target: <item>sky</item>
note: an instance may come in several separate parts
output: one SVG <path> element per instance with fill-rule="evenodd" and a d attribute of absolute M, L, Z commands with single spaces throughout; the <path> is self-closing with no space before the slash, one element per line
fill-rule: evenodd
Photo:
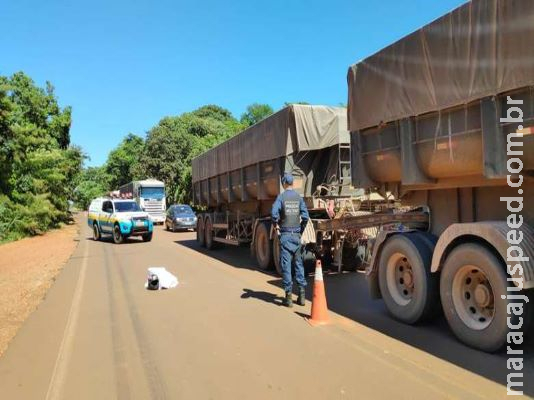
<path fill-rule="evenodd" d="M 86 165 L 102 165 L 108 154 L 129 132 L 142 136 L 163 117 L 191 111 L 205 104 L 216 104 L 229 109 L 238 119 L 250 103 L 267 103 L 277 110 L 286 102 L 304 101 L 313 104 L 338 105 L 347 101 L 346 75 L 348 67 L 462 4 L 465 0 L 301 0 L 224 0 L 184 1 L 112 0 L 72 1 L 48 0 L 0 0 L 0 76 L 24 70 L 41 87 L 49 80 L 54 86 L 61 106 L 73 106 L 71 142 L 81 146 L 90 158 Z"/>

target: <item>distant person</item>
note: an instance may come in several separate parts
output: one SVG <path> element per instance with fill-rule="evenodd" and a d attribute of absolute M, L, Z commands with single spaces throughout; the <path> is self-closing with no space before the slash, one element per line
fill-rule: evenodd
<path fill-rule="evenodd" d="M 301 237 L 309 217 L 308 211 L 304 201 L 298 193 L 293 190 L 293 176 L 285 172 L 281 181 L 284 188 L 284 192 L 278 195 L 272 207 L 271 217 L 276 230 L 280 238 L 280 262 L 282 270 L 283 285 L 285 292 L 284 306 L 293 307 L 292 292 L 293 281 L 292 278 L 292 262 L 295 267 L 295 279 L 298 285 L 298 297 L 297 304 L 301 305 L 305 305 L 305 288 L 307 284 L 305 279 L 301 248 Z"/>

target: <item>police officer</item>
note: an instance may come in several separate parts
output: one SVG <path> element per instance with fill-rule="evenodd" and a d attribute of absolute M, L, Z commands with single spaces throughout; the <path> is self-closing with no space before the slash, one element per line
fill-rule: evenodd
<path fill-rule="evenodd" d="M 292 277 L 291 268 L 293 262 L 295 267 L 295 279 L 298 285 L 298 297 L 297 304 L 301 305 L 305 305 L 305 293 L 306 281 L 304 275 L 304 270 L 301 251 L 301 235 L 309 219 L 309 215 L 304 201 L 297 192 L 293 191 L 293 175 L 285 173 L 282 178 L 282 184 L 285 191 L 278 195 L 272 207 L 271 217 L 280 239 L 280 252 L 283 283 L 285 294 L 284 305 L 291 308 L 293 304 L 292 295 Z"/>

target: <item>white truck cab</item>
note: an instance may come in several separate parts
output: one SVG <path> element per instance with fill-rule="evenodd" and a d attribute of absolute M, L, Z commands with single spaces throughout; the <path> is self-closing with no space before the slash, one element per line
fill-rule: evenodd
<path fill-rule="evenodd" d="M 143 241 L 147 242 L 151 241 L 153 233 L 153 222 L 147 212 L 141 210 L 138 204 L 132 200 L 105 198 L 97 198 L 92 201 L 89 207 L 88 214 L 88 225 L 92 228 L 94 240 L 99 240 L 103 234 L 108 234 L 112 236 L 115 243 L 120 244 L 129 236 L 142 236 Z"/>
<path fill-rule="evenodd" d="M 132 181 L 120 187 L 118 193 L 121 198 L 130 199 L 136 201 L 140 208 L 148 213 L 154 223 L 164 223 L 166 216 L 165 212 L 166 208 L 166 195 L 164 182 L 153 179 L 145 179 L 147 180 Z"/>

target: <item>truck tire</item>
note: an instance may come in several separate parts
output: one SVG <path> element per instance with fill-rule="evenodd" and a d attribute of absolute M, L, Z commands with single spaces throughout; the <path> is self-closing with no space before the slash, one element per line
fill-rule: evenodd
<path fill-rule="evenodd" d="M 142 240 L 145 242 L 149 242 L 151 241 L 153 236 L 153 232 L 148 232 L 150 233 L 146 233 L 142 235 Z"/>
<path fill-rule="evenodd" d="M 208 250 L 213 250 L 217 248 L 219 243 L 215 242 L 214 237 L 213 224 L 210 217 L 208 215 L 205 220 L 204 231 L 205 229 L 205 245 Z"/>
<path fill-rule="evenodd" d="M 363 260 L 359 251 L 358 247 L 344 247 L 342 254 L 342 262 L 343 270 L 353 272 L 357 271 L 361 269 L 363 264 Z"/>
<path fill-rule="evenodd" d="M 302 253 L 302 257 L 305 275 L 307 276 L 315 272 L 316 263 L 317 259 L 315 253 L 307 246 L 303 246 Z"/>
<path fill-rule="evenodd" d="M 273 244 L 269 236 L 269 228 L 268 224 L 264 223 L 259 223 L 256 228 L 254 243 L 254 251 L 257 263 L 259 267 L 263 270 L 267 270 L 272 269 L 273 265 Z"/>
<path fill-rule="evenodd" d="M 449 254 L 444 263 L 441 274 L 440 291 L 444 314 L 452 331 L 459 340 L 472 347 L 488 352 L 494 352 L 499 350 L 506 344 L 507 334 L 512 331 L 507 327 L 507 318 L 511 318 L 511 323 L 517 326 L 520 316 L 507 315 L 507 305 L 509 301 L 500 297 L 508 294 L 508 286 L 514 284 L 507 281 L 508 276 L 502 262 L 488 249 L 481 245 L 473 243 L 466 243 L 457 247 Z M 531 303 L 523 304 L 523 311 L 524 323 L 528 322 L 525 317 L 531 313 Z M 525 324 L 522 330 L 528 328 Z"/>
<path fill-rule="evenodd" d="M 121 232 L 120 228 L 118 224 L 115 224 L 113 228 L 113 240 L 115 244 L 122 244 L 124 241 L 124 237 Z"/>
<path fill-rule="evenodd" d="M 435 294 L 436 292 L 435 300 L 429 313 L 427 319 L 430 320 L 442 315 L 443 309 L 441 303 L 441 299 L 438 294 L 439 288 L 439 281 L 440 273 L 438 272 L 433 274 L 432 274 L 435 287 Z M 432 255 L 436 245 L 439 238 L 435 235 L 431 233 L 422 231 L 417 231 L 412 234 L 414 234 L 423 241 L 429 250 Z"/>
<path fill-rule="evenodd" d="M 439 278 L 430 272 L 432 253 L 425 243 L 413 233 L 392 235 L 386 242 L 381 252 L 379 263 L 379 286 L 386 306 L 391 315 L 404 323 L 413 324 L 420 322 L 436 314 L 435 308 L 439 306 Z"/>
<path fill-rule="evenodd" d="M 101 233 L 97 223 L 93 223 L 93 240 L 95 241 L 99 241 L 101 238 Z"/>
<path fill-rule="evenodd" d="M 202 215 L 198 217 L 197 224 L 196 234 L 198 243 L 201 247 L 205 247 L 205 232 L 204 225 L 205 227 L 204 216 Z"/>

